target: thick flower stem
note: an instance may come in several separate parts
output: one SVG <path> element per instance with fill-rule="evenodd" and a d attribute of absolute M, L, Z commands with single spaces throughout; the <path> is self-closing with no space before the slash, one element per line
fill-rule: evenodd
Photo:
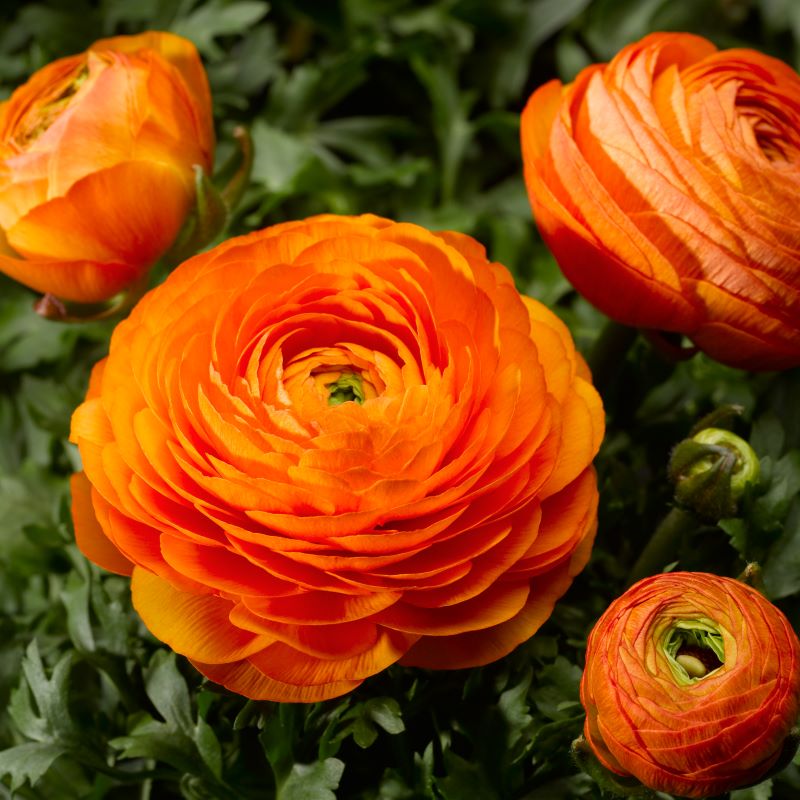
<path fill-rule="evenodd" d="M 638 331 L 634 328 L 609 320 L 603 328 L 588 354 L 587 361 L 591 371 L 594 385 L 603 396 L 619 373 L 627 353 L 637 337 Z"/>
<path fill-rule="evenodd" d="M 629 586 L 641 579 L 650 575 L 660 573 L 665 565 L 675 560 L 678 543 L 683 535 L 697 526 L 697 522 L 693 515 L 675 506 L 666 516 L 658 526 L 640 554 L 629 573 L 627 585 Z"/>

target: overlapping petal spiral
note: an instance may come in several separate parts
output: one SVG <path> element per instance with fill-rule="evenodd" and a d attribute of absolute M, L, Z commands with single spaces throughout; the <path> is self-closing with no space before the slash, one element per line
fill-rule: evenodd
<path fill-rule="evenodd" d="M 214 137 L 209 86 L 197 51 L 190 41 L 169 33 L 150 32 L 134 36 L 122 36 L 98 41 L 84 53 L 55 61 L 38 71 L 0 106 L 0 271 L 35 289 L 68 300 L 90 303 L 107 299 L 137 281 L 170 248 L 193 205 L 196 167 L 208 173 L 213 162 Z"/>
<path fill-rule="evenodd" d="M 343 694 L 392 663 L 451 669 L 488 663 L 506 654 L 537 630 L 587 559 L 596 527 L 597 483 L 591 464 L 605 428 L 601 403 L 565 326 L 539 302 L 519 296 L 505 267 L 487 261 L 482 247 L 469 237 L 376 218 L 323 216 L 275 226 L 228 242 L 185 263 L 144 299 L 114 333 L 109 356 L 94 369 L 88 396 L 72 417 L 72 438 L 79 446 L 85 472 L 72 481 L 77 542 L 87 556 L 108 569 L 132 575 L 133 603 L 152 633 L 186 656 L 209 678 L 251 698 L 312 702 Z"/>
<path fill-rule="evenodd" d="M 710 797 L 759 781 L 781 757 L 785 740 L 800 711 L 800 644 L 787 618 L 757 591 L 739 581 L 702 573 L 667 573 L 638 582 L 608 607 L 589 637 L 580 697 L 587 713 L 584 734 L 600 762 L 615 773 L 634 776 L 651 789 L 688 797 Z"/>
<path fill-rule="evenodd" d="M 632 326 L 684 333 L 701 349 L 725 364 L 757 370 L 800 366 L 800 225 L 796 211 L 800 187 L 800 77 L 784 63 L 749 49 L 719 51 L 707 40 L 690 34 L 656 33 L 624 48 L 610 63 L 587 67 L 569 86 L 551 80 L 532 95 L 522 116 L 522 142 L 526 181 L 537 224 L 567 277 L 578 291 L 609 316 Z"/>

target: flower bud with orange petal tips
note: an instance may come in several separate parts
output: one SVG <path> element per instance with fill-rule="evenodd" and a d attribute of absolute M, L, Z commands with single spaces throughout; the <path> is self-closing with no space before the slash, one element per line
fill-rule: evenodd
<path fill-rule="evenodd" d="M 760 781 L 785 756 L 785 745 L 800 711 L 800 643 L 785 615 L 753 588 L 738 581 L 709 574 L 677 572 L 657 575 L 638 582 L 610 605 L 590 633 L 580 696 L 587 714 L 584 735 L 601 765 L 619 776 L 633 776 L 649 788 L 681 796 L 705 798 Z"/>
<path fill-rule="evenodd" d="M 532 95 L 522 115 L 522 146 L 527 186 L 537 224 L 568 280 L 592 303 L 615 320 L 631 326 L 686 334 L 698 348 L 725 364 L 755 370 L 783 369 L 800 365 L 800 224 L 796 211 L 800 185 L 800 76 L 783 62 L 748 49 L 718 51 L 712 43 L 693 34 L 655 33 L 622 49 L 610 63 L 586 67 L 570 85 L 551 80 Z"/>
<path fill-rule="evenodd" d="M 140 280 L 172 244 L 193 207 L 197 170 L 209 174 L 213 161 L 214 138 L 208 82 L 195 47 L 189 41 L 169 33 L 151 33 L 100 40 L 82 54 L 60 59 L 39 70 L 0 107 L 0 271 L 36 290 L 70 302 L 91 303 L 106 300 Z"/>
<path fill-rule="evenodd" d="M 540 303 L 519 295 L 506 268 L 488 261 L 482 247 L 470 237 L 381 219 L 327 215 L 279 225 L 227 242 L 182 264 L 116 328 L 108 357 L 94 369 L 87 398 L 73 415 L 71 437 L 79 446 L 85 472 L 73 479 L 73 516 L 78 544 L 89 558 L 113 571 L 132 574 L 133 604 L 152 633 L 186 656 L 210 679 L 250 698 L 310 702 L 342 695 L 394 662 L 439 670 L 486 664 L 505 655 L 537 630 L 588 558 L 596 526 L 597 486 L 592 464 L 604 431 L 603 407 L 565 325 Z"/>

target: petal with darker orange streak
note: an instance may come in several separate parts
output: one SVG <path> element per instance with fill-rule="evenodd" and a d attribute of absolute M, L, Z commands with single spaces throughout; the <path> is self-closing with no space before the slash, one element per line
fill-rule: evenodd
<path fill-rule="evenodd" d="M 152 634 L 169 645 L 177 652 L 194 660 L 217 664 L 235 662 L 263 649 L 274 640 L 270 637 L 251 633 L 235 627 L 230 622 L 229 613 L 233 606 L 231 602 L 212 595 L 197 595 L 179 590 L 170 583 L 140 567 L 135 567 L 131 580 L 133 605 Z"/>
<path fill-rule="evenodd" d="M 351 691 L 363 682 L 361 680 L 309 685 L 293 685 L 276 680 L 268 676 L 247 660 L 221 664 L 211 664 L 192 659 L 191 662 L 195 668 L 211 680 L 232 691 L 252 699 L 279 702 L 292 702 L 313 703 L 339 696 Z"/>

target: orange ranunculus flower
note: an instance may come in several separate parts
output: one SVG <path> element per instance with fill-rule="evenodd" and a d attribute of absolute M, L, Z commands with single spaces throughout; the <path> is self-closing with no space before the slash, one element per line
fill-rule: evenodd
<path fill-rule="evenodd" d="M 33 288 L 71 301 L 90 302 L 105 300 L 139 279 L 172 244 L 194 202 L 195 164 L 208 173 L 213 163 L 214 136 L 208 83 L 196 50 L 190 42 L 171 33 L 153 33 L 99 40 L 85 53 L 55 61 L 37 72 L 0 107 L 0 271 Z"/>
<path fill-rule="evenodd" d="M 611 604 L 590 633 L 580 696 L 587 713 L 584 734 L 601 764 L 620 775 L 633 775 L 649 788 L 686 797 L 708 797 L 759 781 L 778 760 L 785 740 L 800 711 L 800 644 L 786 617 L 758 592 L 742 582 L 703 573 L 667 573 L 641 580 Z"/>
<path fill-rule="evenodd" d="M 624 48 L 610 63 L 586 68 L 571 85 L 550 81 L 532 95 L 522 115 L 522 145 L 527 186 L 537 223 L 566 276 L 580 293 L 608 315 L 627 325 L 687 334 L 699 348 L 725 364 L 751 369 L 778 369 L 800 365 L 800 225 L 796 211 L 800 191 L 800 77 L 784 63 L 750 50 L 718 51 L 708 40 L 689 34 L 657 33 Z"/>
<path fill-rule="evenodd" d="M 225 243 L 186 262 L 144 299 L 114 333 L 109 356 L 95 368 L 86 400 L 73 415 L 72 438 L 79 446 L 86 477 L 75 477 L 73 513 L 78 544 L 91 559 L 115 572 L 132 573 L 133 604 L 153 634 L 187 657 L 209 678 L 251 698 L 309 702 L 341 695 L 396 661 L 431 668 L 469 667 L 497 660 L 535 632 L 588 558 L 596 525 L 597 483 L 591 463 L 605 429 L 601 403 L 565 326 L 544 306 L 518 294 L 506 269 L 487 260 L 482 246 L 467 236 L 369 217 L 330 216 L 282 224 Z"/>

